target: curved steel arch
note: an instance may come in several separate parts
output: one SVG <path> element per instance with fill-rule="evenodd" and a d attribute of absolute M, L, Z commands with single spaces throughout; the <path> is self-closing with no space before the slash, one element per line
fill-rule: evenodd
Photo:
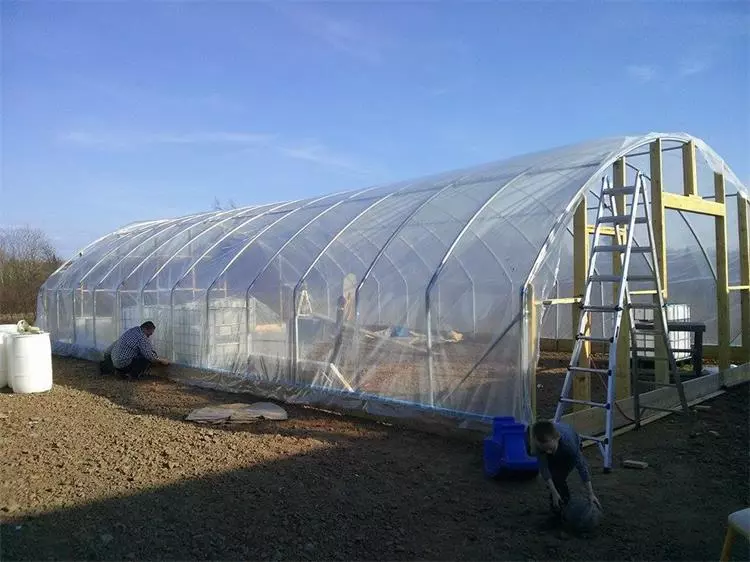
<path fill-rule="evenodd" d="M 107 272 L 94 287 L 92 293 L 92 299 L 94 296 L 99 284 L 111 274 L 119 264 L 134 252 L 160 234 L 159 228 L 164 226 L 165 223 L 160 222 L 150 227 L 145 231 L 148 235 L 145 239 L 140 241 L 133 247 L 119 260 Z M 194 219 L 197 215 L 189 215 L 191 216 L 166 221 L 166 229 L 171 229 Z M 127 244 L 121 244 L 114 250 L 109 252 L 93 266 L 81 278 L 78 283 L 82 283 L 88 275 L 115 251 Z M 73 289 L 74 293 L 72 316 L 73 320 L 73 337 L 74 343 L 77 339 L 75 305 L 75 289 Z M 95 315 L 92 324 L 94 331 L 94 344 L 96 344 L 96 334 L 95 323 Z M 130 238 L 127 242 L 132 243 L 134 238 Z"/>
<path fill-rule="evenodd" d="M 229 221 L 235 220 L 241 217 L 245 213 L 249 213 L 258 208 L 256 207 L 249 207 L 237 212 L 234 214 L 216 222 L 207 228 L 201 231 L 196 237 L 189 240 L 176 250 L 154 273 L 144 284 L 141 288 L 140 293 L 140 297 L 142 300 L 144 291 L 148 284 L 155 280 L 158 276 L 169 264 L 177 256 L 186 248 L 195 243 L 203 236 L 218 227 Z"/>
<path fill-rule="evenodd" d="M 297 364 L 299 360 L 299 350 L 298 341 L 299 337 L 298 330 L 297 299 L 298 292 L 305 280 L 307 276 L 330 246 L 360 218 L 379 205 L 391 197 L 400 193 L 409 187 L 408 185 L 402 188 L 384 195 L 379 198 L 360 212 L 338 231 L 318 254 L 313 260 L 295 286 L 292 292 L 292 301 L 294 306 L 293 313 L 293 329 L 291 341 L 290 358 L 290 372 L 294 378 L 296 378 Z"/>
<path fill-rule="evenodd" d="M 431 318 L 430 301 L 430 293 L 439 275 L 444 268 L 447 261 L 465 233 L 477 218 L 492 202 L 498 195 L 504 191 L 507 187 L 526 175 L 529 171 L 533 170 L 536 166 L 531 166 L 522 171 L 511 178 L 502 185 L 489 197 L 484 202 L 467 221 L 463 227 L 456 236 L 450 246 L 447 250 L 432 276 L 426 288 L 425 293 L 426 319 L 425 318 L 427 342 L 427 359 L 429 386 L 430 406 L 434 407 L 434 382 L 432 348 Z"/>
<path fill-rule="evenodd" d="M 674 133 L 666 134 L 652 133 L 640 137 L 606 157 L 603 162 L 580 187 L 553 225 L 547 237 L 541 247 L 525 281 L 526 286 L 535 276 L 550 246 L 567 224 L 586 190 L 611 166 L 619 159 L 626 156 L 633 151 L 645 146 L 656 140 L 685 143 L 692 141 L 706 154 L 722 164 L 725 174 L 730 174 L 730 180 L 738 186 L 738 191 L 743 185 L 729 167 L 710 146 L 700 139 L 684 133 Z"/>

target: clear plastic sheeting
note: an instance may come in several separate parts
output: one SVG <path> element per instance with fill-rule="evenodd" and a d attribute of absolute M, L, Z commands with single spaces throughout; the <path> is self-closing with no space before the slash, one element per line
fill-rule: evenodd
<path fill-rule="evenodd" d="M 544 307 L 541 300 L 572 295 L 572 215 L 583 194 L 588 194 L 588 208 L 595 208 L 601 179 L 616 159 L 626 155 L 631 178 L 637 168 L 649 177 L 647 144 L 658 138 L 678 146 L 692 139 L 698 148 L 700 183 L 717 171 L 725 175 L 728 195 L 748 193 L 723 162 L 704 142 L 684 134 L 652 134 L 641 137 L 618 137 L 569 146 L 412 181 L 313 198 L 134 224 L 101 238 L 80 251 L 49 278 L 39 292 L 39 325 L 52 333 L 55 353 L 95 359 L 122 331 L 151 319 L 158 326 L 153 340 L 159 353 L 189 369 L 179 370 L 190 383 L 233 391 L 247 391 L 291 402 L 320 405 L 396 417 L 420 417 L 432 423 L 483 424 L 502 414 L 528 422 L 532 417 L 530 385 L 539 356 L 539 338 L 571 338 L 570 307 Z M 712 223 L 671 210 L 667 217 L 670 293 L 691 307 L 694 318 L 708 323 L 707 342 L 716 339 L 715 252 Z M 737 277 L 737 212 L 728 214 L 731 277 Z M 680 192 L 682 177 L 665 155 L 665 190 Z M 733 330 L 738 326 L 738 299 L 732 298 Z"/>

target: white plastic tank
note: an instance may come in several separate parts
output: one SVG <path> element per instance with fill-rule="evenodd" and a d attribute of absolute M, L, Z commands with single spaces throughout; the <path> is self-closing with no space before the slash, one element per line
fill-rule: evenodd
<path fill-rule="evenodd" d="M 10 384 L 9 371 L 9 354 L 8 350 L 10 343 L 10 333 L 17 333 L 18 329 L 16 324 L 2 324 L 0 327 L 0 389 Z"/>
<path fill-rule="evenodd" d="M 9 368 L 9 380 L 14 393 L 35 393 L 48 391 L 53 387 L 51 343 L 49 333 L 45 332 L 39 334 L 17 333 L 6 337 L 6 343 L 10 341 L 8 362 Z"/>

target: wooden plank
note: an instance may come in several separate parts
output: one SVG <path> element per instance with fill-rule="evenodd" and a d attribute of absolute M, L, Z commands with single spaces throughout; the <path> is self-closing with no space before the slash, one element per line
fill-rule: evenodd
<path fill-rule="evenodd" d="M 729 388 L 750 381 L 750 363 L 744 363 L 744 364 L 729 369 L 723 373 L 723 386 Z"/>
<path fill-rule="evenodd" d="M 528 347 L 530 377 L 529 386 L 530 384 L 529 394 L 531 398 L 531 404 L 532 418 L 536 421 L 537 411 L 537 390 L 536 375 L 538 359 L 537 352 L 537 337 L 538 339 L 537 327 L 537 308 L 534 296 L 534 289 L 532 284 L 526 285 L 527 293 L 526 297 L 527 299 L 526 305 L 528 313 Z"/>
<path fill-rule="evenodd" d="M 694 196 L 698 195 L 697 184 L 696 155 L 694 142 L 691 140 L 684 144 L 682 148 L 683 170 L 683 189 L 685 196 Z"/>
<path fill-rule="evenodd" d="M 655 251 L 657 257 L 662 283 L 664 299 L 667 299 L 668 293 L 667 258 L 666 254 L 665 211 L 663 200 L 663 177 L 662 144 L 661 138 L 650 144 L 650 162 L 652 217 Z"/>
<path fill-rule="evenodd" d="M 750 290 L 750 285 L 738 285 L 736 286 L 730 286 L 728 287 L 729 291 L 743 291 Z"/>
<path fill-rule="evenodd" d="M 609 236 L 615 236 L 616 232 L 614 227 L 604 226 L 600 226 L 599 230 L 602 235 Z M 587 225 L 587 234 L 593 234 L 595 229 L 595 225 Z"/>
<path fill-rule="evenodd" d="M 568 353 L 572 351 L 574 342 L 570 339 L 559 339 L 543 338 L 540 340 L 543 351 Z M 748 357 L 741 346 L 734 345 L 730 349 L 730 358 L 733 363 L 740 364 L 746 362 Z M 716 360 L 718 357 L 718 345 L 703 345 L 703 355 L 705 360 Z M 607 354 L 607 347 L 605 344 L 593 343 L 590 350 L 594 354 Z"/>
<path fill-rule="evenodd" d="M 630 350 L 630 328 L 629 315 L 625 314 L 622 317 L 617 348 L 617 358 L 615 378 L 615 394 L 617 399 L 624 398 L 631 395 Z M 620 158 L 613 164 L 613 188 L 625 187 L 626 181 L 626 162 L 624 158 Z M 614 252 L 612 256 L 613 262 L 613 274 L 620 275 L 622 270 L 621 261 L 621 252 Z M 624 195 L 619 195 L 615 198 L 619 213 L 625 213 L 626 199 Z M 627 233 L 627 228 L 618 229 L 617 244 L 624 244 Z M 613 283 L 613 302 L 616 302 L 619 289 L 619 283 Z"/>
<path fill-rule="evenodd" d="M 715 217 L 716 259 L 717 274 L 716 289 L 719 356 L 719 367 L 722 372 L 730 367 L 730 344 L 731 336 L 728 279 L 727 239 L 726 220 L 723 215 Z M 723 174 L 714 173 L 715 201 L 723 206 L 725 202 L 725 183 Z"/>
<path fill-rule="evenodd" d="M 684 196 L 667 192 L 663 192 L 663 203 L 665 208 L 706 215 L 711 216 L 725 216 L 725 205 L 716 201 L 711 201 L 705 200 L 697 196 Z"/>
<path fill-rule="evenodd" d="M 541 301 L 537 301 L 537 304 L 541 304 L 545 306 L 560 305 L 565 305 L 579 303 L 583 300 L 579 297 L 562 297 L 564 298 L 546 299 Z"/>
<path fill-rule="evenodd" d="M 589 264 L 589 236 L 587 232 L 587 213 L 586 209 L 587 199 L 585 194 L 576 210 L 574 218 L 574 282 L 573 290 L 574 294 L 582 297 L 584 292 Z M 573 398 L 577 400 L 584 400 L 591 401 L 591 391 L 590 376 L 585 374 L 575 374 L 573 382 Z M 589 366 L 590 362 L 590 341 L 583 344 L 578 365 Z M 580 316 L 583 312 L 575 303 L 571 308 L 572 318 L 573 334 L 577 334 Z M 581 404 L 573 404 L 573 412 L 589 407 Z M 590 314 L 584 334 L 590 335 Z"/>
<path fill-rule="evenodd" d="M 738 214 L 740 265 L 740 281 L 742 286 L 750 286 L 750 226 L 748 216 L 750 203 L 739 194 L 737 195 Z M 748 289 L 743 289 L 740 296 L 742 345 L 743 354 L 745 358 L 750 358 L 750 288 Z"/>
<path fill-rule="evenodd" d="M 562 421 L 571 425 L 581 434 L 595 436 L 603 434 L 604 430 L 603 410 L 591 408 L 591 409 L 571 413 L 562 417 Z M 687 401 L 690 402 L 717 391 L 721 389 L 721 376 L 717 373 L 690 380 L 683 383 Z M 650 406 L 662 408 L 680 408 L 680 403 L 676 388 L 664 387 L 640 395 L 640 405 L 645 406 Z M 630 424 L 634 418 L 633 397 L 628 397 L 616 401 L 617 406 L 613 411 L 613 427 L 617 429 Z"/>
<path fill-rule="evenodd" d="M 652 214 L 651 218 L 654 238 L 654 246 L 658 269 L 661 279 L 663 297 L 666 301 L 668 294 L 667 257 L 666 255 L 665 210 L 663 199 L 663 178 L 662 141 L 658 139 L 650 144 L 650 162 Z M 655 376 L 655 381 L 661 383 L 667 383 L 669 378 L 668 364 L 663 361 L 654 362 Z M 666 347 L 662 339 L 657 337 L 654 341 L 654 354 L 662 357 L 666 356 Z M 646 292 L 653 295 L 653 302 L 658 304 L 659 300 L 656 289 Z M 634 291 L 630 294 L 639 294 Z"/>

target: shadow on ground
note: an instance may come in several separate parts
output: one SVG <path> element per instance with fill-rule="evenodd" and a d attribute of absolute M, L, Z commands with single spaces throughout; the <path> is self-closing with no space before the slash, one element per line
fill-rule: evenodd
<path fill-rule="evenodd" d="M 192 408 L 234 400 L 240 397 L 158 381 L 135 383 L 98 378 L 93 364 L 67 360 L 59 365 L 57 383 L 75 389 L 60 398 L 102 409 L 101 416 L 112 416 L 110 400 L 133 414 L 116 414 L 127 419 L 146 414 L 158 417 L 148 422 L 149 431 L 161 431 L 161 440 L 182 439 L 181 455 L 218 455 L 220 469 L 198 477 L 188 474 L 167 484 L 136 479 L 131 489 L 85 497 L 78 503 L 30 515 L 21 510 L 5 516 L 0 538 L 3 560 L 75 559 L 80 560 L 260 560 L 505 560 L 540 559 L 619 560 L 706 560 L 718 558 L 728 513 L 744 506 L 748 496 L 748 384 L 710 401 L 711 409 L 701 413 L 702 432 L 692 437 L 674 416 L 617 438 L 616 457 L 646 460 L 650 468 L 640 471 L 617 469 L 605 477 L 595 452 L 589 451 L 596 490 L 607 514 L 598 535 L 591 539 L 562 539 L 535 529 L 545 515 L 547 499 L 541 482 L 499 482 L 486 479 L 482 473 L 481 449 L 474 445 L 292 406 L 288 422 L 262 422 L 239 429 L 211 429 L 219 433 L 242 432 L 201 450 L 199 439 L 206 430 L 177 422 Z M 238 444 L 258 451 L 243 457 L 228 448 Z M 241 460 L 225 471 L 220 470 L 232 455 Z M 138 458 L 159 456 L 160 446 Z M 18 430 L 19 438 L 28 439 L 28 430 Z M 739 544 L 734 556 L 748 554 Z M 580 491 L 575 473 L 570 482 Z M 265 451 L 275 456 L 263 461 Z M 107 399 L 90 398 L 88 392 Z"/>

